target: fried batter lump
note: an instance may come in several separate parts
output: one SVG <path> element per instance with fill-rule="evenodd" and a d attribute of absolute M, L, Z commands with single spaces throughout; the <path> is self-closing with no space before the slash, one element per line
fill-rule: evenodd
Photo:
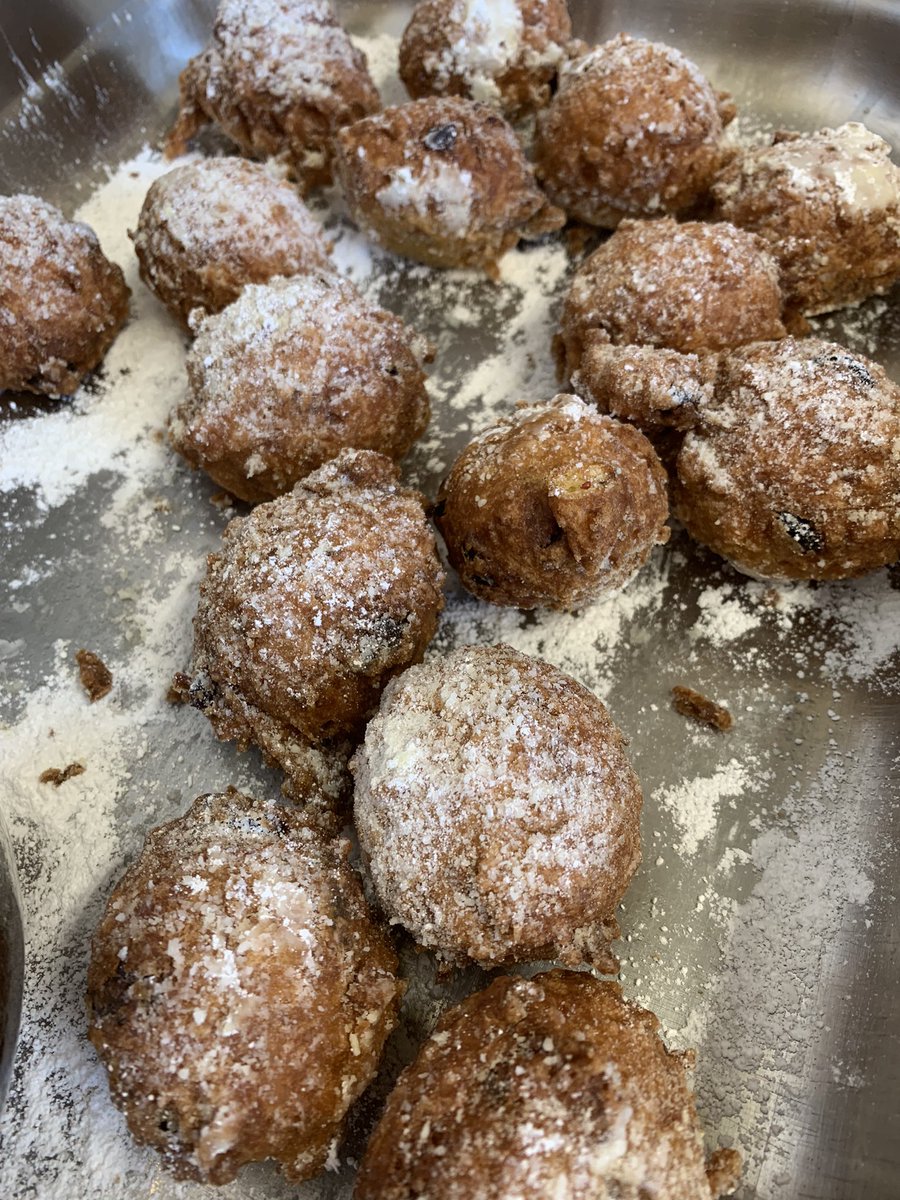
<path fill-rule="evenodd" d="M 292 811 L 230 791 L 197 798 L 183 817 L 150 831 L 141 854 L 115 887 L 94 937 L 88 979 L 89 1036 L 108 1071 L 113 1101 L 122 1109 L 135 1140 L 153 1147 L 176 1178 L 218 1184 L 233 1180 L 242 1164 L 273 1157 L 289 1181 L 306 1180 L 321 1170 L 339 1139 L 345 1113 L 374 1076 L 385 1040 L 395 1023 L 402 985 L 396 979 L 397 959 L 386 937 L 370 917 L 358 880 L 346 861 L 349 843 L 325 840 Z"/>
<path fill-rule="evenodd" d="M 536 112 L 550 101 L 551 89 L 561 64 L 567 56 L 572 30 L 566 0 L 425 0 L 417 5 L 402 37 L 399 54 L 399 73 L 411 97 L 458 95 L 483 102 L 500 110 L 509 120 L 518 120 Z"/>
<path fill-rule="evenodd" d="M 639 862 L 641 789 L 624 751 L 625 739 L 595 695 L 549 664 L 501 645 L 462 647 L 442 659 L 412 668 L 390 684 L 351 764 L 355 777 L 354 817 L 361 846 L 382 910 L 448 963 L 473 959 L 486 968 L 506 963 L 556 958 L 572 966 L 587 960 L 606 970 L 617 970 L 608 942 L 619 936 L 614 912 Z"/>
<path fill-rule="evenodd" d="M 749 575 L 770 579 L 839 579 L 857 576 L 900 559 L 900 389 L 877 365 L 839 345 L 815 339 L 788 338 L 778 342 L 755 344 L 713 357 L 684 356 L 680 366 L 674 353 L 607 347 L 594 350 L 594 386 L 605 389 L 607 402 L 616 412 L 648 423 L 645 414 L 655 411 L 656 420 L 685 430 L 672 483 L 674 512 L 691 535 Z"/>
<path fill-rule="evenodd" d="M 725 160 L 721 142 L 724 127 L 736 113 L 728 97 L 714 91 L 695 64 L 671 47 L 622 34 L 562 68 L 557 95 L 538 118 L 534 151 L 537 175 L 551 199 L 571 216 L 596 227 L 613 228 L 624 218 L 687 213 L 705 198 L 714 175 Z"/>
<path fill-rule="evenodd" d="M 618 983 L 597 980 L 590 974 L 556 970 L 529 979 L 501 977 L 444 1014 L 414 1063 L 402 1073 L 363 1158 L 354 1200 L 400 1200 L 427 1195 L 430 1200 L 519 1200 L 523 1197 L 564 1197 L 568 1200 L 709 1200 L 731 1192 L 739 1179 L 740 1157 L 734 1150 L 719 1150 L 705 1163 L 702 1137 L 689 1078 L 694 1053 L 672 1053 L 665 1047 L 656 1015 L 623 999 Z"/>
<path fill-rule="evenodd" d="M 428 425 L 429 405 L 421 363 L 428 349 L 397 317 L 368 303 L 350 281 L 322 272 L 247 286 L 233 305 L 203 321 L 187 359 L 188 389 L 169 421 L 171 442 L 192 466 L 203 468 L 218 484 L 240 498 L 254 503 L 277 496 L 345 448 L 372 449 L 399 460 Z"/>
<path fill-rule="evenodd" d="M 556 349 L 566 379 L 579 367 L 585 347 L 593 342 L 652 345 L 684 351 L 719 350 L 757 340 L 776 339 L 785 336 L 778 266 L 761 238 L 727 223 L 676 222 L 667 218 L 653 221 L 627 221 L 580 266 L 565 297 Z"/>
<path fill-rule="evenodd" d="M 235 300 L 247 283 L 264 283 L 274 276 L 288 276 L 331 268 L 322 230 L 290 183 L 273 177 L 262 165 L 238 158 L 210 158 L 177 167 L 152 183 L 142 208 L 137 229 L 132 236 L 143 280 L 186 330 L 191 312 L 217 313 Z"/>
<path fill-rule="evenodd" d="M 0 198 L 0 390 L 24 391 L 56 397 L 72 393 L 88 373 L 98 366 L 127 319 L 130 293 L 120 268 L 106 258 L 91 227 L 67 220 L 58 209 L 38 197 L 21 194 Z"/>
<path fill-rule="evenodd" d="M 788 302 L 801 312 L 812 314 L 829 311 L 887 291 L 900 276 L 900 169 L 889 160 L 890 146 L 860 123 L 848 123 L 836 129 L 824 129 L 812 134 L 778 133 L 771 146 L 751 149 L 728 165 L 716 179 L 712 191 L 718 216 L 755 231 L 768 242 L 781 267 L 782 283 Z"/>
<path fill-rule="evenodd" d="M 339 800 L 343 777 L 328 766 L 359 733 L 390 677 L 420 659 L 433 635 L 443 603 L 443 576 L 432 531 L 426 520 L 420 494 L 401 487 L 396 466 L 374 451 L 346 451 L 296 485 L 292 491 L 226 526 L 221 552 L 210 556 L 194 625 L 193 677 L 188 699 L 206 714 L 219 738 L 258 745 L 288 776 L 287 793 L 304 798 L 315 788 Z"/>
<path fill-rule="evenodd" d="M 337 139 L 336 169 L 354 222 L 391 251 L 434 267 L 479 267 L 494 275 L 498 258 L 521 240 L 537 238 L 564 225 L 564 213 L 550 205 L 535 183 L 533 172 L 512 129 L 501 116 L 487 106 L 457 97 L 431 97 L 390 109 L 341 131 Z"/>
<path fill-rule="evenodd" d="M 184 153 L 189 140 L 205 125 L 215 123 L 243 152 L 256 158 L 284 157 L 304 193 L 332 181 L 333 138 L 338 129 L 380 109 L 380 97 L 368 73 L 365 55 L 354 47 L 344 29 L 338 24 L 328 0 L 220 0 L 209 47 L 189 62 L 180 77 L 181 111 L 167 145 L 170 156 Z"/>
<path fill-rule="evenodd" d="M 666 474 L 651 444 L 637 429 L 604 416 L 574 396 L 559 395 L 547 404 L 520 409 L 474 439 L 462 452 L 441 487 L 435 512 L 436 522 L 447 544 L 449 559 L 465 588 L 483 600 L 523 608 L 575 609 L 626 583 L 646 562 L 654 546 L 669 540 Z"/>

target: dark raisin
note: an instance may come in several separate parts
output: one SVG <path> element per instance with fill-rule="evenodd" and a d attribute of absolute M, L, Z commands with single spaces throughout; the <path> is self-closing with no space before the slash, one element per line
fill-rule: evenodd
<path fill-rule="evenodd" d="M 473 575 L 473 581 L 476 585 L 488 588 L 491 588 L 495 586 L 495 582 L 492 578 L 484 577 L 480 575 Z"/>
<path fill-rule="evenodd" d="M 832 354 L 825 357 L 825 361 L 837 364 L 850 372 L 858 382 L 867 387 L 872 387 L 876 382 L 863 363 L 856 358 L 849 355 Z"/>
<path fill-rule="evenodd" d="M 820 553 L 824 548 L 824 539 L 811 522 L 788 512 L 778 512 L 778 518 L 782 523 L 788 536 L 795 542 L 803 553 Z"/>
<path fill-rule="evenodd" d="M 431 511 L 432 518 L 437 520 L 444 516 L 446 508 L 446 501 L 442 499 L 434 504 Z"/>
<path fill-rule="evenodd" d="M 428 150 L 442 152 L 452 149 L 458 137 L 458 129 L 455 124 L 449 123 L 432 127 L 423 138 L 423 143 Z"/>
<path fill-rule="evenodd" d="M 216 697 L 216 686 L 206 674 L 198 676 L 192 681 L 188 690 L 188 704 L 202 711 L 209 707 L 214 701 Z"/>

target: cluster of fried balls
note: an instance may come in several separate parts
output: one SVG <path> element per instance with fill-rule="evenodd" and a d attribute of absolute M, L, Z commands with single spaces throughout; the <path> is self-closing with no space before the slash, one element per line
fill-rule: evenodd
<path fill-rule="evenodd" d="M 400 75 L 413 100 L 384 111 L 361 54 L 324 0 L 221 0 L 209 46 L 185 67 L 171 153 L 213 123 L 248 157 L 202 157 L 177 166 L 151 186 L 132 237 L 143 279 L 190 338 L 186 394 L 170 416 L 170 444 L 250 509 L 230 522 L 201 587 L 191 668 L 175 690 L 206 715 L 218 737 L 257 747 L 284 775 L 292 807 L 229 793 L 199 797 L 184 816 L 155 830 L 113 891 L 94 940 L 89 979 L 90 1032 L 135 1139 L 155 1147 L 176 1177 L 222 1184 L 245 1163 L 273 1157 L 291 1182 L 309 1178 L 334 1159 L 349 1108 L 373 1078 L 403 997 L 396 953 L 348 861 L 348 796 L 366 874 L 382 915 L 449 966 L 473 961 L 486 969 L 542 960 L 615 972 L 616 909 L 639 863 L 641 792 L 620 732 L 599 699 L 554 667 L 505 646 L 472 646 L 422 662 L 439 623 L 445 579 L 430 514 L 464 588 L 492 604 L 574 611 L 627 583 L 669 536 L 669 506 L 691 535 L 748 573 L 770 579 L 842 579 L 900 558 L 900 390 L 875 363 L 808 334 L 807 317 L 886 292 L 900 276 L 900 173 L 883 141 L 860 125 L 775 136 L 771 145 L 738 152 L 723 134 L 736 109 L 677 49 L 624 35 L 592 49 L 574 40 L 564 0 L 421 0 L 400 43 Z M 656 1018 L 589 973 L 557 969 L 528 980 L 505 975 L 446 1014 L 397 1084 L 361 1165 L 359 1200 L 551 1196 L 710 1200 L 735 1186 L 739 1156 L 725 1149 L 705 1160 L 684 1058 L 665 1049 Z M 576 270 L 565 295 L 554 351 L 567 392 L 522 404 L 463 448 L 432 504 L 401 482 L 399 462 L 428 425 L 427 342 L 335 272 L 326 236 L 300 196 L 337 179 L 354 222 L 390 251 L 437 268 L 474 267 L 496 277 L 505 251 L 576 221 L 610 233 Z M 0 388 L 65 396 L 100 362 L 128 316 L 128 287 L 91 232 L 35 197 L 0 198 Z M 532 162 L 521 138 L 533 123 Z"/>

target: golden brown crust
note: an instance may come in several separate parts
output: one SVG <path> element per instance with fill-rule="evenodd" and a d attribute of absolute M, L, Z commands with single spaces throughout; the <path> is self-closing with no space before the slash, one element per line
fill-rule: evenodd
<path fill-rule="evenodd" d="M 614 912 L 640 860 L 641 788 L 625 754 L 623 737 L 595 695 L 550 665 L 503 646 L 466 646 L 439 660 L 409 670 L 389 685 L 351 765 L 355 775 L 354 820 L 383 911 L 447 961 L 463 961 L 467 956 L 487 967 L 513 962 L 557 958 L 573 966 L 585 960 L 616 970 L 608 942 L 619 935 Z"/>
<path fill-rule="evenodd" d="M 536 172 L 551 199 L 570 215 L 595 226 L 613 228 L 625 217 L 673 215 L 691 211 L 704 197 L 715 173 L 726 159 L 721 145 L 723 126 L 735 113 L 727 98 L 716 94 L 695 65 L 674 48 L 621 34 L 563 68 L 558 92 L 548 108 L 539 114 L 534 149 Z"/>
<path fill-rule="evenodd" d="M 368 303 L 351 282 L 334 275 L 318 273 L 247 286 L 233 304 L 202 322 L 187 360 L 188 386 L 185 398 L 172 414 L 169 427 L 172 444 L 193 466 L 200 467 L 231 493 L 254 504 L 278 496 L 345 448 L 374 450 L 398 461 L 428 425 L 429 404 L 421 362 L 428 349 L 397 317 Z"/>
<path fill-rule="evenodd" d="M 136 1140 L 154 1147 L 175 1177 L 219 1184 L 233 1179 L 242 1164 L 274 1157 L 289 1180 L 308 1179 L 324 1166 L 350 1105 L 373 1078 L 385 1039 L 395 1023 L 401 987 L 396 979 L 397 959 L 384 934 L 372 923 L 358 881 L 346 863 L 347 843 L 325 841 L 291 811 L 230 792 L 198 798 L 185 816 L 151 831 L 139 858 L 117 883 L 94 937 L 88 979 L 89 1036 L 108 1071 L 111 1092 Z"/>
<path fill-rule="evenodd" d="M 331 269 L 323 232 L 291 184 L 270 174 L 263 165 L 236 158 L 210 158 L 177 167 L 152 183 L 143 205 L 136 231 L 131 234 L 143 281 L 187 331 L 191 312 L 217 313 L 234 301 L 246 284 L 267 282 L 270 278 Z"/>
<path fill-rule="evenodd" d="M 399 74 L 412 98 L 453 95 L 480 101 L 499 109 L 509 120 L 519 120 L 547 105 L 559 67 L 567 56 L 571 35 L 571 22 L 565 0 L 494 0 L 488 3 L 469 0 L 423 0 L 416 7 L 402 37 L 399 53 Z"/>
<path fill-rule="evenodd" d="M 127 319 L 130 293 L 120 268 L 106 258 L 92 229 L 81 223 L 68 221 L 59 210 L 39 198 L 23 194 L 0 198 L 0 388 L 54 396 L 69 395 L 101 361 Z"/>
<path fill-rule="evenodd" d="M 809 135 L 779 133 L 771 146 L 746 150 L 719 174 L 712 189 L 717 215 L 764 237 L 780 264 L 783 287 L 788 304 L 801 313 L 814 314 L 857 302 L 870 295 L 885 293 L 900 276 L 900 168 L 889 161 L 890 145 L 858 123 L 848 123 L 837 129 L 824 129 Z"/>
<path fill-rule="evenodd" d="M 444 1015 L 414 1063 L 401 1075 L 365 1154 L 354 1194 L 355 1200 L 400 1200 L 427 1195 L 430 1200 L 506 1200 L 563 1195 L 574 1200 L 708 1200 L 734 1187 L 741 1157 L 734 1151 L 720 1151 L 704 1164 L 702 1137 L 688 1080 L 686 1056 L 667 1051 L 654 1014 L 622 999 L 620 986 L 580 973 L 553 971 L 528 980 L 503 976 Z"/>
<path fill-rule="evenodd" d="M 354 222 L 391 251 L 436 267 L 477 267 L 494 273 L 498 258 L 524 238 L 534 238 L 562 227 L 564 213 L 552 207 L 535 183 L 534 175 L 512 130 L 499 114 L 482 104 L 455 97 L 430 97 L 382 112 L 341 131 L 337 139 L 336 169 Z"/>
<path fill-rule="evenodd" d="M 581 265 L 564 300 L 559 348 L 560 362 L 567 379 L 578 369 L 586 346 L 592 342 L 667 347 L 685 352 L 722 349 L 753 341 L 782 338 L 786 333 L 781 317 L 782 302 L 777 265 L 763 240 L 727 223 L 676 222 L 668 218 L 655 221 L 627 221 Z"/>
<path fill-rule="evenodd" d="M 713 400 L 698 409 L 696 426 L 686 436 L 677 460 L 677 475 L 673 482 L 673 509 L 693 536 L 748 574 L 771 579 L 839 579 L 857 576 L 900 559 L 900 388 L 888 379 L 881 367 L 837 345 L 814 339 L 790 339 L 750 346 L 719 357 Z"/>
<path fill-rule="evenodd" d="M 388 679 L 422 656 L 434 633 L 443 602 L 443 574 L 419 494 L 401 487 L 395 465 L 372 451 L 346 451 L 296 485 L 293 491 L 228 524 L 220 553 L 210 556 L 194 626 L 195 635 L 190 700 L 208 716 L 219 738 L 255 743 L 288 773 L 292 794 L 309 795 L 312 777 L 329 799 L 339 799 L 344 783 L 342 771 L 350 738 L 359 733 Z"/>
<path fill-rule="evenodd" d="M 167 144 L 169 155 L 182 154 L 193 135 L 208 123 L 216 123 L 245 154 L 260 158 L 284 156 L 304 193 L 332 180 L 333 137 L 338 129 L 380 109 L 380 98 L 368 73 L 365 56 L 357 50 L 335 18 L 328 0 L 220 0 L 210 46 L 187 64 L 180 78 L 181 112 Z"/>
<path fill-rule="evenodd" d="M 557 396 L 550 403 L 517 411 L 472 441 L 461 453 L 439 491 L 435 521 L 445 540 L 450 561 L 464 586 L 482 600 L 524 608 L 575 609 L 626 583 L 646 562 L 654 546 L 669 540 L 666 475 L 650 443 L 636 429 L 600 415 L 573 396 Z"/>

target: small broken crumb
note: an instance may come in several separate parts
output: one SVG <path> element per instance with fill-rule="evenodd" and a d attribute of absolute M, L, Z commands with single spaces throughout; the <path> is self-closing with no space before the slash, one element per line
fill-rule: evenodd
<path fill-rule="evenodd" d="M 235 499 L 233 495 L 223 489 L 210 496 L 210 503 L 221 510 L 232 508 L 235 503 Z"/>
<path fill-rule="evenodd" d="M 706 697 L 700 693 L 688 687 L 677 685 L 672 688 L 673 706 L 678 713 L 695 721 L 720 731 L 727 731 L 733 727 L 733 718 L 729 710 Z"/>
<path fill-rule="evenodd" d="M 180 705 L 189 703 L 189 693 L 191 681 L 190 677 L 186 674 L 182 672 L 177 672 L 174 676 L 167 692 L 166 697 L 167 702 L 172 705 Z"/>
<path fill-rule="evenodd" d="M 85 649 L 80 649 L 75 656 L 79 667 L 80 679 L 91 703 L 98 701 L 108 694 L 112 688 L 113 678 L 112 673 L 99 656 Z"/>
<path fill-rule="evenodd" d="M 56 768 L 49 768 L 42 773 L 39 777 L 40 783 L 51 783 L 55 786 L 58 787 L 71 778 L 78 776 L 84 773 L 86 768 L 82 763 L 74 762 L 62 769 Z"/>

